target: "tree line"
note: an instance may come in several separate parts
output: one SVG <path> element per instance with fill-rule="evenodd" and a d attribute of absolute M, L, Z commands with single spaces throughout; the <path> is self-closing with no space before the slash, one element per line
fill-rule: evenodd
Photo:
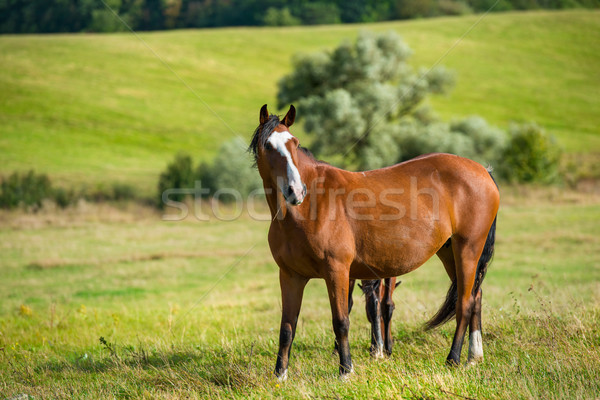
<path fill-rule="evenodd" d="M 113 32 L 127 30 L 127 26 L 136 31 L 233 26 L 277 26 L 372 22 L 388 20 L 431 17 L 442 15 L 457 15 L 487 11 L 494 5 L 492 11 L 522 10 L 533 9 L 600 8 L 600 0 L 498 0 L 447 0 L 323 0 L 319 1 L 301 0 L 105 0 L 1 0 L 0 5 L 0 33 L 102 32 Z"/>

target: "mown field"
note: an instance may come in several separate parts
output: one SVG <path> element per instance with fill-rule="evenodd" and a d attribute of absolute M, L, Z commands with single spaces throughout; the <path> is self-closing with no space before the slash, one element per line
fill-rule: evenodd
<path fill-rule="evenodd" d="M 368 357 L 369 330 L 360 293 L 355 293 L 355 308 L 351 317 L 351 343 L 356 373 L 348 383 L 337 380 L 337 358 L 332 356 L 333 338 L 328 301 L 323 280 L 310 281 L 306 291 L 287 383 L 279 383 L 272 375 L 277 347 L 280 305 L 277 271 L 265 241 L 269 221 L 256 221 L 244 216 L 234 221 L 162 221 L 154 210 L 133 206 L 81 205 L 64 211 L 46 210 L 34 215 L 17 212 L 0 212 L 0 244 L 2 277 L 0 315 L 0 399 L 24 392 L 37 398 L 358 398 L 596 398 L 600 392 L 600 279 L 600 197 L 556 189 L 504 188 L 495 258 L 484 283 L 484 364 L 450 370 L 443 363 L 453 337 L 453 322 L 433 332 L 424 332 L 421 325 L 439 306 L 449 283 L 437 258 L 404 278 L 394 297 L 397 307 L 393 322 L 394 354 L 388 360 L 374 361 Z"/>
<path fill-rule="evenodd" d="M 477 114 L 504 128 L 512 121 L 536 121 L 557 136 L 567 151 L 579 153 L 600 152 L 599 114 L 600 94 L 600 11 L 576 11 L 490 14 L 478 23 L 480 15 L 361 25 L 281 28 L 246 28 L 139 33 L 139 38 L 130 33 L 102 35 L 97 34 L 0 36 L 0 174 L 33 168 L 47 173 L 60 184 L 92 185 L 118 181 L 135 185 L 145 196 L 153 192 L 158 174 L 178 150 L 193 153 L 197 160 L 211 160 L 222 141 L 237 135 L 247 139 L 257 124 L 258 109 L 265 102 L 275 107 L 276 84 L 281 77 L 289 72 L 293 54 L 331 48 L 344 40 L 353 40 L 361 29 L 398 31 L 415 52 L 411 65 L 429 68 L 438 62 L 456 71 L 457 86 L 449 96 L 432 98 L 432 106 L 446 119 Z"/>

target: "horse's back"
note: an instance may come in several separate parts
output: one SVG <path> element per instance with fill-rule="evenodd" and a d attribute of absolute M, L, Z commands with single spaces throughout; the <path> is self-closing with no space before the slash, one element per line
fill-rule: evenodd
<path fill-rule="evenodd" d="M 414 270 L 434 254 L 453 235 L 466 236 L 479 230 L 487 232 L 497 212 L 499 199 L 497 188 L 486 168 L 471 160 L 450 154 L 436 153 L 422 156 L 387 168 L 359 173 L 353 185 L 374 191 L 380 200 L 375 208 L 368 211 L 376 218 L 364 218 L 352 219 L 358 259 L 353 268 L 358 278 L 368 277 L 370 270 L 379 273 L 400 275 Z"/>
<path fill-rule="evenodd" d="M 428 153 L 392 166 L 376 170 L 366 171 L 364 176 L 370 179 L 382 180 L 393 187 L 400 184 L 405 185 L 411 182 L 419 187 L 431 187 L 441 191 L 449 191 L 448 196 L 453 197 L 460 196 L 463 192 L 482 200 L 493 200 L 493 197 L 498 197 L 498 189 L 488 169 L 482 165 L 470 159 L 447 153 Z"/>

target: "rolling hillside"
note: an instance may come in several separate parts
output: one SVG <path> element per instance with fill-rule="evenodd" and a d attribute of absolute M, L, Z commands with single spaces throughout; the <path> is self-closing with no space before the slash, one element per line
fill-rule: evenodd
<path fill-rule="evenodd" d="M 47 173 L 60 183 L 93 185 L 103 182 L 121 181 L 131 183 L 147 194 L 154 189 L 157 175 L 176 151 L 185 150 L 198 159 L 211 159 L 221 142 L 236 135 L 248 138 L 256 125 L 260 106 L 268 102 L 274 112 L 277 80 L 290 70 L 291 57 L 296 53 L 331 48 L 344 39 L 353 39 L 361 28 L 377 31 L 397 30 L 414 51 L 412 65 L 429 67 L 438 61 L 457 72 L 457 86 L 449 96 L 433 99 L 433 106 L 444 119 L 477 114 L 504 128 L 512 121 L 535 120 L 552 132 L 569 152 L 600 152 L 600 11 L 547 12 L 490 14 L 474 26 L 481 16 L 471 16 L 361 25 L 279 28 L 255 28 L 173 31 L 156 33 L 93 35 L 0 36 L 0 173 L 33 168 Z M 458 39 L 473 26 L 463 40 Z"/>

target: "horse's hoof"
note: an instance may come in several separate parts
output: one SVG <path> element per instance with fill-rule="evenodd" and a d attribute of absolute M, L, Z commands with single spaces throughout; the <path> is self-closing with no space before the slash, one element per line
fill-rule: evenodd
<path fill-rule="evenodd" d="M 354 370 L 353 367 L 352 367 L 349 372 L 343 372 L 345 373 L 340 372 L 340 376 L 339 377 L 340 381 L 344 382 L 348 382 L 354 374 Z"/>
<path fill-rule="evenodd" d="M 383 348 L 380 347 L 375 350 L 372 350 L 370 353 L 371 357 L 376 360 L 381 359 L 383 359 L 385 355 L 384 352 Z"/>
<path fill-rule="evenodd" d="M 482 354 L 481 356 L 469 356 L 467 361 L 466 364 L 468 366 L 475 365 L 483 362 L 484 358 Z"/>
<path fill-rule="evenodd" d="M 460 360 L 455 360 L 451 358 L 447 358 L 445 364 L 448 367 L 452 368 L 456 368 L 460 366 Z"/>
<path fill-rule="evenodd" d="M 280 382 L 284 382 L 286 381 L 288 376 L 287 375 L 287 369 L 285 369 L 282 373 L 277 376 L 277 380 Z"/>

